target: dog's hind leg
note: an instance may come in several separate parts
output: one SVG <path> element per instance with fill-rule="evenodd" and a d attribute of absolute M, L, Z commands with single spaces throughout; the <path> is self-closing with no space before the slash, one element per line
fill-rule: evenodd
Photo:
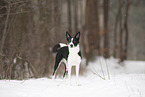
<path fill-rule="evenodd" d="M 65 78 L 65 77 L 68 72 L 67 62 L 66 59 L 63 58 L 62 60 L 65 67 L 65 71 L 63 75 L 63 78 Z"/>
<path fill-rule="evenodd" d="M 63 78 L 65 78 L 66 74 L 67 76 L 68 71 L 65 63 L 64 62 L 65 70 L 65 71 L 63 75 Z"/>
<path fill-rule="evenodd" d="M 53 74 L 52 79 L 55 79 L 56 72 L 59 67 L 59 66 L 61 63 L 62 58 L 63 58 L 62 54 L 58 53 L 57 53 L 55 61 L 54 71 Z"/>

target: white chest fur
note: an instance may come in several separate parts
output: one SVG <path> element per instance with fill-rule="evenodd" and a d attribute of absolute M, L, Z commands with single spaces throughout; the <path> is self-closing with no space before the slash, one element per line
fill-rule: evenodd
<path fill-rule="evenodd" d="M 75 46 L 77 47 L 70 48 L 69 46 L 69 50 L 68 61 L 68 65 L 75 66 L 80 64 L 81 60 L 81 58 L 78 54 L 78 53 L 80 50 L 79 45 Z"/>

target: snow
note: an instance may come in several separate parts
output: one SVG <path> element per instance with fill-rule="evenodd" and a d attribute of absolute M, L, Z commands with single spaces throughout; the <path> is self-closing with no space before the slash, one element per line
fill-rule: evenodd
<path fill-rule="evenodd" d="M 14 58 L 14 63 L 16 63 L 17 58 Z"/>
<path fill-rule="evenodd" d="M 118 64 L 118 59 L 111 58 L 106 60 L 104 58 L 101 57 L 97 58 L 95 62 L 90 62 L 88 66 L 87 68 L 86 66 L 86 73 L 82 75 L 79 77 L 81 85 L 82 86 L 77 86 L 76 83 L 76 78 L 74 74 L 71 79 L 72 85 L 70 86 L 67 79 L 63 79 L 59 78 L 55 79 L 55 80 L 47 78 L 32 79 L 24 80 L 0 80 L 0 97 L 145 97 L 145 62 L 143 61 L 125 61 L 122 65 L 122 66 Z M 109 71 L 110 81 L 108 78 L 107 66 Z M 106 79 L 104 80 L 101 78 L 102 77 Z M 99 74 L 101 77 L 98 76 Z"/>

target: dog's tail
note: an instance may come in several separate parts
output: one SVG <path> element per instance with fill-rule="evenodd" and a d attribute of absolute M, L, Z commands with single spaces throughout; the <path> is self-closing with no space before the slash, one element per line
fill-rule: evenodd
<path fill-rule="evenodd" d="M 62 47 L 58 44 L 57 44 L 53 47 L 52 52 L 55 53 Z"/>
<path fill-rule="evenodd" d="M 63 43 L 58 43 L 60 44 L 57 44 L 53 47 L 52 52 L 54 53 L 58 52 L 59 49 L 65 46 L 67 46 L 67 45 Z"/>

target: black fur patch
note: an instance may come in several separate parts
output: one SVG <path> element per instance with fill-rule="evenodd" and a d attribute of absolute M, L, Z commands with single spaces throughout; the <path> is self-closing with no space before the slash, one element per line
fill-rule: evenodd
<path fill-rule="evenodd" d="M 55 53 L 61 48 L 59 44 L 58 44 L 54 46 L 52 50 L 53 53 Z"/>
<path fill-rule="evenodd" d="M 64 46 L 66 47 L 63 47 L 57 50 L 57 52 L 56 59 L 54 60 L 56 60 L 55 63 L 53 75 L 55 75 L 57 69 L 59 65 L 59 64 L 64 57 L 67 61 L 69 53 L 69 51 L 68 46 Z M 66 73 L 67 73 L 66 68 L 65 66 L 65 70 L 64 77 Z M 56 47 L 57 47 L 57 46 L 56 45 Z M 66 65 L 66 64 L 65 63 L 65 65 Z"/>
<path fill-rule="evenodd" d="M 75 47 L 76 46 L 79 44 L 80 35 L 80 32 L 78 32 L 73 39 L 73 43 Z"/>
<path fill-rule="evenodd" d="M 63 59 L 64 58 L 67 60 L 69 53 L 69 51 L 68 46 L 66 46 L 61 48 L 58 50 L 58 54 L 59 53 L 63 55 Z"/>
<path fill-rule="evenodd" d="M 78 53 L 78 54 L 81 58 L 82 60 L 81 51 L 78 52 Z"/>

